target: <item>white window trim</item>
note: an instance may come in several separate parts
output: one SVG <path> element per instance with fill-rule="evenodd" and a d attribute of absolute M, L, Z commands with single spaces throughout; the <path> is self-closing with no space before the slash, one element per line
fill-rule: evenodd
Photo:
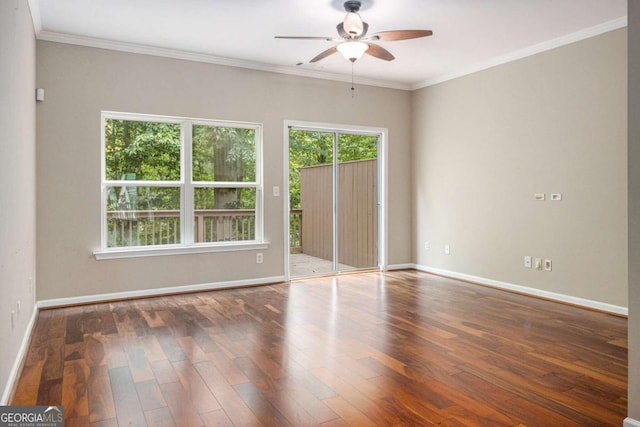
<path fill-rule="evenodd" d="M 211 243 L 201 244 L 196 244 L 192 246 L 174 245 L 163 245 L 138 247 L 116 248 L 111 248 L 94 251 L 94 255 L 97 260 L 103 260 L 125 258 L 131 258 L 157 256 L 172 255 L 180 255 L 219 252 L 244 251 L 261 250 L 269 248 L 271 242 L 245 241 L 240 242 Z"/>
<path fill-rule="evenodd" d="M 262 173 L 262 161 L 263 139 L 262 124 L 258 123 L 226 121 L 172 116 L 163 116 L 144 114 L 102 111 L 100 123 L 103 127 L 106 119 L 147 121 L 179 124 L 181 128 L 181 181 L 126 181 L 106 179 L 105 133 L 102 127 L 101 131 L 101 248 L 93 251 L 96 260 L 139 257 L 236 251 L 268 249 L 270 242 L 264 241 L 263 226 L 264 222 L 264 211 Z M 181 203 L 180 210 L 182 243 L 171 245 L 137 246 L 107 248 L 108 235 L 105 191 L 107 187 L 124 185 L 131 186 L 179 187 L 181 192 Z M 197 125 L 251 129 L 255 131 L 256 176 L 254 182 L 205 182 L 199 181 L 191 182 L 192 125 Z M 192 215 L 186 213 L 193 212 L 193 199 L 194 189 L 199 187 L 220 188 L 256 188 L 255 213 L 255 240 L 245 241 L 196 243 L 194 240 Z"/>

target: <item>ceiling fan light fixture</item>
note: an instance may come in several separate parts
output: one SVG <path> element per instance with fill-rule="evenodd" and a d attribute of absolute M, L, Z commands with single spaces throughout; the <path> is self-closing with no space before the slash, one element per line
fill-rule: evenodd
<path fill-rule="evenodd" d="M 359 41 L 348 41 L 341 43 L 336 47 L 339 52 L 343 55 L 345 59 L 355 62 L 358 59 L 369 49 L 369 45 L 367 43 Z"/>
<path fill-rule="evenodd" d="M 434 33 L 430 30 L 401 30 L 383 31 L 368 35 L 369 24 L 363 21 L 359 14 L 362 4 L 362 0 L 345 0 L 344 7 L 346 14 L 342 22 L 335 25 L 339 37 L 316 37 L 294 36 L 275 36 L 280 39 L 315 40 L 334 41 L 340 43 L 325 50 L 311 59 L 309 63 L 315 63 L 337 52 L 341 53 L 343 57 L 353 63 L 365 54 L 386 61 L 393 61 L 396 57 L 383 47 L 374 42 L 379 41 L 394 41 L 414 39 L 430 36 Z M 332 3 L 338 2 L 342 0 L 333 0 Z M 376 0 L 365 0 L 371 2 Z"/>
<path fill-rule="evenodd" d="M 364 25 L 362 20 L 360 16 L 357 12 L 348 12 L 346 15 L 343 23 L 345 32 L 349 34 L 352 37 L 358 37 L 362 35 L 364 31 Z"/>

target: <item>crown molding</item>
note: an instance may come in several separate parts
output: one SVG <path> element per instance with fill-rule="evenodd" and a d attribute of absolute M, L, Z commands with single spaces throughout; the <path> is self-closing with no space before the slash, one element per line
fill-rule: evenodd
<path fill-rule="evenodd" d="M 37 33 L 37 40 L 47 41 L 133 53 L 162 57 L 241 68 L 320 79 L 344 82 L 351 82 L 351 77 L 339 74 L 263 63 L 258 62 L 224 57 L 201 53 L 185 51 L 111 40 L 53 32 L 42 30 Z M 412 85 L 390 81 L 374 79 L 361 78 L 356 82 L 359 84 L 393 89 L 410 90 Z"/>
<path fill-rule="evenodd" d="M 67 34 L 42 30 L 38 0 L 28 0 L 37 39 L 47 41 L 155 56 L 234 67 L 319 79 L 342 82 L 352 82 L 350 76 L 340 74 L 258 62 L 224 57 L 201 53 L 103 39 L 90 37 Z M 378 87 L 411 91 L 438 84 L 521 59 L 622 28 L 627 27 L 627 16 L 620 18 L 522 49 L 449 73 L 433 77 L 414 84 L 367 78 L 362 77 L 358 79 L 358 84 Z"/>
<path fill-rule="evenodd" d="M 39 0 L 28 0 L 28 4 L 30 11 L 33 24 L 34 30 L 36 37 L 42 32 L 42 22 L 39 4 Z"/>
<path fill-rule="evenodd" d="M 434 85 L 481 71 L 543 52 L 567 45 L 622 28 L 627 27 L 627 17 L 625 16 L 557 38 L 544 42 L 500 56 L 486 62 L 476 64 L 466 68 L 442 75 L 427 79 L 411 86 L 411 90 L 415 90 Z"/>

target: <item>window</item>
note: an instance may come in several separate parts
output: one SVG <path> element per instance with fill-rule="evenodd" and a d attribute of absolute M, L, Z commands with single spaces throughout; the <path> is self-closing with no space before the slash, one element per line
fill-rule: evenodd
<path fill-rule="evenodd" d="M 261 126 L 253 123 L 237 123 L 119 113 L 102 113 L 102 212 L 102 249 L 96 252 L 96 258 L 108 258 L 115 256 L 135 256 L 218 250 L 263 248 L 261 188 Z"/>

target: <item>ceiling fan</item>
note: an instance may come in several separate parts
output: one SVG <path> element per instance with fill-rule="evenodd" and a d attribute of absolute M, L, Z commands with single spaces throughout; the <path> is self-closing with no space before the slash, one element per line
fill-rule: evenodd
<path fill-rule="evenodd" d="M 397 41 L 424 37 L 433 35 L 432 30 L 407 30 L 385 31 L 367 35 L 369 25 L 363 21 L 358 12 L 361 6 L 361 0 L 348 0 L 343 4 L 347 13 L 343 21 L 336 26 L 339 37 L 316 37 L 294 36 L 274 36 L 278 39 L 311 40 L 319 40 L 339 42 L 338 44 L 322 52 L 309 61 L 314 63 L 339 51 L 347 59 L 354 62 L 365 53 L 371 56 L 390 62 L 396 58 L 387 50 L 373 41 Z"/>

